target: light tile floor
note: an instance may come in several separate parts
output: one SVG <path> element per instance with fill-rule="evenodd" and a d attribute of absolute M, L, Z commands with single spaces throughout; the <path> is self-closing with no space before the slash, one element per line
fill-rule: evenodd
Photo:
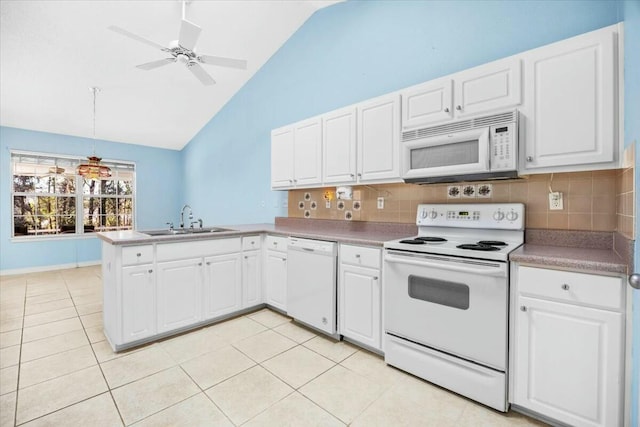
<path fill-rule="evenodd" d="M 102 289 L 99 266 L 13 276 L 0 277 L 0 426 L 53 426 L 240 426 L 505 426 L 544 425 L 516 413 L 501 414 L 386 365 L 382 358 L 344 342 L 335 342 L 297 325 L 288 318 L 266 309 L 152 344 L 116 354 L 112 352 L 102 332 Z"/>

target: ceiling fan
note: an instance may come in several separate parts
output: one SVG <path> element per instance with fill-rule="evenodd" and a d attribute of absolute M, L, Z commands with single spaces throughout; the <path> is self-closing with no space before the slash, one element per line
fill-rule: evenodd
<path fill-rule="evenodd" d="M 185 19 L 185 14 L 186 2 L 183 1 L 182 14 L 182 21 L 178 40 L 171 41 L 168 47 L 164 47 L 157 43 L 137 35 L 117 26 L 109 26 L 108 29 L 125 36 L 151 46 L 169 54 L 172 57 L 137 65 L 136 67 L 140 69 L 148 71 L 172 63 L 180 62 L 186 66 L 189 71 L 205 85 L 212 85 L 216 83 L 214 79 L 201 67 L 201 64 L 208 65 L 213 65 L 241 69 L 246 69 L 248 63 L 244 60 L 196 53 L 195 47 L 202 29 L 197 25 Z"/>

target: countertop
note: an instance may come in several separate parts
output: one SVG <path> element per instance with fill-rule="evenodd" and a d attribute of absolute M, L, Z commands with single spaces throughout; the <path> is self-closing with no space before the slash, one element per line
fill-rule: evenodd
<path fill-rule="evenodd" d="M 586 248 L 555 246 L 536 244 L 525 244 L 511 253 L 509 257 L 510 261 L 522 263 L 538 265 L 541 267 L 558 267 L 576 270 L 585 270 L 593 272 L 627 274 L 628 265 L 622 258 L 611 249 L 597 248 Z"/>
<path fill-rule="evenodd" d="M 382 246 L 384 242 L 415 235 L 415 232 L 406 230 L 407 227 L 403 225 L 397 229 L 390 228 L 375 230 L 368 228 L 360 230 L 336 229 L 331 229 L 325 226 L 312 230 L 307 227 L 301 227 L 294 224 L 289 225 L 267 224 L 245 224 L 241 225 L 231 225 L 221 227 L 230 229 L 230 231 L 211 233 L 201 233 L 177 235 L 151 236 L 132 230 L 123 231 L 103 232 L 97 233 L 99 238 L 112 245 L 137 245 L 144 244 L 177 242 L 236 237 L 258 233 L 266 233 L 277 235 L 332 241 L 343 243 L 373 246 Z"/>

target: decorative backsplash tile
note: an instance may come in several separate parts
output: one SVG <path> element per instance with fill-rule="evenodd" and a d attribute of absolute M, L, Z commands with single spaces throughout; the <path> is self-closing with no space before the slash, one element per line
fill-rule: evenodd
<path fill-rule="evenodd" d="M 310 201 L 323 201 L 326 191 L 336 191 L 332 187 L 289 191 L 289 218 L 303 218 L 306 211 L 309 218 L 400 223 L 415 223 L 417 205 L 421 203 L 496 203 L 519 202 L 526 204 L 526 228 L 607 231 L 624 230 L 622 234 L 633 233 L 633 207 L 634 203 L 633 168 L 583 172 L 533 175 L 516 180 L 449 184 L 416 185 L 403 183 L 379 185 L 353 186 L 353 201 L 332 200 L 329 209 L 324 203 L 317 203 L 316 210 L 310 210 L 310 202 L 298 210 L 298 202 L 304 202 L 308 192 Z M 564 210 L 550 211 L 548 195 L 550 186 L 554 191 L 563 192 Z M 378 197 L 384 198 L 384 209 L 377 209 Z"/>

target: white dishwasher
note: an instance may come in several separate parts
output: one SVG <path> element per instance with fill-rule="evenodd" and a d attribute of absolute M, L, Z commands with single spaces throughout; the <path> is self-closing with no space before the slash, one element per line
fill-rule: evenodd
<path fill-rule="evenodd" d="M 336 271 L 337 251 L 335 242 L 305 239 L 290 237 L 288 243 L 287 268 L 287 314 L 297 320 L 330 335 L 336 336 Z"/>

